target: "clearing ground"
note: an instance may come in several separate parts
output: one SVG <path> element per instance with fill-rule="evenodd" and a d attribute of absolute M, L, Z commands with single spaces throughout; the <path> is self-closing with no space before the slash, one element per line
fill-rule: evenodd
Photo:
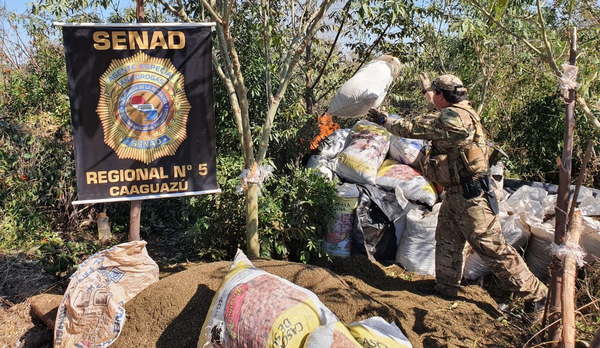
<path fill-rule="evenodd" d="M 433 293 L 433 282 L 432 278 L 410 275 L 397 265 L 385 267 L 361 257 L 354 257 L 327 266 L 331 269 L 276 260 L 254 260 L 256 266 L 287 279 L 316 293 L 323 302 L 342 320 L 347 323 L 373 316 L 380 316 L 397 324 L 416 347 L 520 347 L 522 333 L 519 329 L 509 324 L 496 309 L 496 302 L 480 286 L 466 286 L 463 297 L 456 300 L 443 299 Z M 214 294 L 230 266 L 230 261 L 214 263 L 188 264 L 163 270 L 163 278 L 142 292 L 126 305 L 127 319 L 121 336 L 113 347 L 196 347 L 200 330 Z M 1 294 L 6 300 L 8 274 L 6 267 L 19 271 L 21 275 L 8 282 L 25 284 L 28 290 L 12 288 L 12 302 L 6 301 L 1 311 L 0 347 L 51 347 L 51 332 L 40 322 L 30 317 L 28 297 L 45 289 L 58 289 L 55 278 L 43 278 L 40 270 L 34 267 L 24 268 L 13 262 L 7 266 L 5 258 L 1 266 L 5 276 Z M 27 272 L 30 278 L 39 281 L 27 283 Z M 15 292 L 23 294 L 16 297 Z"/>
<path fill-rule="evenodd" d="M 345 261 L 343 266 L 333 266 L 342 276 L 320 267 L 274 260 L 255 260 L 255 266 L 287 279 L 312 291 L 342 320 L 347 323 L 373 316 L 380 316 L 399 325 L 415 347 L 514 347 L 519 345 L 520 331 L 501 319 L 501 315 L 496 309 L 496 303 L 484 290 L 477 286 L 465 287 L 465 296 L 457 300 L 445 300 L 433 294 L 433 279 L 422 277 L 408 280 L 404 271 L 398 266 L 384 267 L 361 258 L 352 258 Z M 114 346 L 123 348 L 138 347 L 196 347 L 200 330 L 214 294 L 230 266 L 231 262 L 217 262 L 192 266 L 186 270 L 165 278 L 146 289 L 126 305 L 127 319 L 122 334 Z"/>

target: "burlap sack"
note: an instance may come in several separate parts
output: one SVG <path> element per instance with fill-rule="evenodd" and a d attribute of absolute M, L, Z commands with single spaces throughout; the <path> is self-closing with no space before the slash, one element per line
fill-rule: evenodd
<path fill-rule="evenodd" d="M 125 311 L 124 304 L 154 282 L 158 281 L 159 275 L 158 266 L 149 256 L 145 247 L 146 241 L 135 241 L 117 245 L 94 254 L 81 264 L 78 269 L 72 276 L 57 313 L 54 335 L 54 347 L 109 347 L 118 337 L 125 322 Z"/>

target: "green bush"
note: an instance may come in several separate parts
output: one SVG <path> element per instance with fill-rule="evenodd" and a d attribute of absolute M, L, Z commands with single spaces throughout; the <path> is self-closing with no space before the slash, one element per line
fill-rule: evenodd
<path fill-rule="evenodd" d="M 335 185 L 312 171 L 289 165 L 285 171 L 276 171 L 274 175 L 265 182 L 259 201 L 259 230 L 262 256 L 266 257 L 305 262 L 323 256 L 320 246 L 331 217 L 331 211 L 335 197 Z M 196 197 L 191 199 L 189 204 L 199 213 L 184 234 L 189 257 L 194 255 L 203 259 L 230 259 L 238 248 L 245 249 L 245 216 L 244 195 L 235 191 L 240 182 L 237 177 L 243 168 L 240 158 L 230 157 L 220 157 L 218 161 L 219 181 L 222 193 L 217 195 Z"/>

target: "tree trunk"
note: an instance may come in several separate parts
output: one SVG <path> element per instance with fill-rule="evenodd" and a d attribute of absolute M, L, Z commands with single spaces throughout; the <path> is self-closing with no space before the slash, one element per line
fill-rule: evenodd
<path fill-rule="evenodd" d="M 258 201 L 259 185 L 255 183 L 249 183 L 246 193 L 246 231 L 247 253 L 249 257 L 259 257 L 260 253 L 260 246 L 258 232 Z"/>
<path fill-rule="evenodd" d="M 566 112 L 565 123 L 564 146 L 561 162 L 559 166 L 559 186 L 557 198 L 555 233 L 554 244 L 561 245 L 565 243 L 565 235 L 568 222 L 569 198 L 571 175 L 573 144 L 573 137 L 575 126 L 575 113 L 576 91 L 572 88 L 566 101 Z M 563 278 L 563 266 L 561 261 L 554 257 L 552 270 L 552 293 L 550 309 L 550 322 L 557 320 L 560 315 L 562 306 Z M 574 27 L 571 38 L 570 59 L 569 64 L 576 65 L 577 48 L 576 47 L 577 37 L 576 30 Z M 560 325 L 558 324 L 551 327 L 551 341 L 560 342 L 561 332 Z"/>
<path fill-rule="evenodd" d="M 129 232 L 128 241 L 136 241 L 141 239 L 140 234 L 141 211 L 142 205 L 142 200 L 133 200 L 130 204 L 130 217 Z"/>
<path fill-rule="evenodd" d="M 563 348 L 575 348 L 575 337 L 576 333 L 575 326 L 575 282 L 577 274 L 577 265 L 575 257 L 567 254 L 564 259 L 563 273 L 562 306 L 563 328 L 562 330 Z M 565 246 L 578 246 L 580 237 L 582 230 L 582 219 L 580 211 L 575 211 L 572 222 L 566 237 Z"/>
<path fill-rule="evenodd" d="M 590 345 L 590 348 L 600 348 L 600 328 L 599 328 L 595 335 L 595 336 Z"/>
<path fill-rule="evenodd" d="M 312 67 L 312 44 L 313 43 L 309 42 L 306 48 L 305 65 L 306 70 L 305 75 L 306 73 L 305 88 L 305 93 L 304 98 L 305 96 L 306 113 L 312 116 L 314 109 L 314 99 L 315 99 L 313 90 L 312 85 L 313 84 L 312 77 L 313 70 Z"/>

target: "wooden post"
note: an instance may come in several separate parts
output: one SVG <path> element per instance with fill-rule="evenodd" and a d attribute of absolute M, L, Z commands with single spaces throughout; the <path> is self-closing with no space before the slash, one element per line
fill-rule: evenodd
<path fill-rule="evenodd" d="M 140 228 L 141 214 L 142 200 L 131 201 L 130 206 L 129 240 L 130 241 L 140 240 Z M 136 19 L 138 23 L 145 22 L 145 18 L 143 0 L 136 0 Z"/>
<path fill-rule="evenodd" d="M 593 339 L 589 347 L 592 348 L 600 348 L 600 328 L 599 328 L 596 333 L 594 338 Z"/>
<path fill-rule="evenodd" d="M 145 22 L 145 17 L 143 0 L 136 0 L 136 19 L 138 23 L 142 23 Z"/>
<path fill-rule="evenodd" d="M 564 244 L 568 221 L 569 201 L 573 145 L 573 137 L 575 125 L 575 113 L 576 93 L 575 89 L 570 89 L 568 97 L 566 100 L 566 110 L 564 144 L 562 156 L 559 167 L 559 186 L 557 200 L 556 213 L 555 236 L 554 240 L 555 244 L 560 245 Z M 562 306 L 563 278 L 563 266 L 561 261 L 554 257 L 552 268 L 552 273 L 550 307 L 550 321 L 552 322 L 559 318 Z M 570 55 L 569 64 L 576 65 L 577 49 L 577 32 L 575 26 L 571 33 Z M 558 324 L 551 327 L 551 341 L 559 342 L 561 334 L 560 325 Z"/>
<path fill-rule="evenodd" d="M 562 348 L 574 348 L 576 331 L 575 328 L 575 293 L 576 289 L 575 282 L 577 274 L 577 266 L 575 257 L 568 255 L 564 258 L 563 265 L 563 276 L 562 303 L 562 316 L 563 320 L 562 339 Z M 579 241 L 582 230 L 582 219 L 580 211 L 574 211 L 577 201 L 581 186 L 585 180 L 587 167 L 593 152 L 593 141 L 588 141 L 586 149 L 574 193 L 571 201 L 567 224 L 567 233 L 565 237 L 565 246 L 579 245 Z"/>
<path fill-rule="evenodd" d="M 573 196 L 571 202 L 570 209 L 568 217 L 568 226 L 567 230 L 569 230 L 577 201 L 578 196 L 582 185 L 585 180 L 587 167 L 591 159 L 593 151 L 593 142 L 591 139 L 587 144 L 583 160 Z"/>
<path fill-rule="evenodd" d="M 575 284 L 577 273 L 577 262 L 575 256 L 571 255 L 567 253 L 564 258 L 563 265 L 563 272 L 562 276 L 563 280 L 562 299 L 562 348 L 574 348 L 576 332 L 575 327 Z M 570 227 L 565 238 L 565 244 L 567 247 L 579 245 L 579 241 L 582 230 L 582 220 L 581 211 L 578 210 L 573 213 L 573 220 L 569 222 Z"/>

